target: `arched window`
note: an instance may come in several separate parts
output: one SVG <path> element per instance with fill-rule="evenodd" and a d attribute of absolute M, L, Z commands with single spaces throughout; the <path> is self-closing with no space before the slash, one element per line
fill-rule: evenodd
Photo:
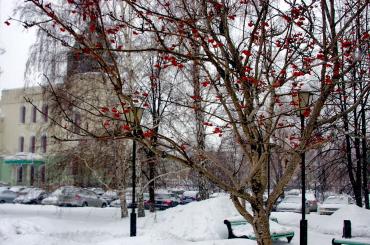
<path fill-rule="evenodd" d="M 20 121 L 21 123 L 25 123 L 26 113 L 26 108 L 25 106 L 21 106 L 20 111 Z"/>
<path fill-rule="evenodd" d="M 41 165 L 43 166 L 40 166 L 39 170 L 40 172 L 40 180 L 42 184 L 45 184 L 46 179 L 45 172 L 45 165 Z"/>
<path fill-rule="evenodd" d="M 34 167 L 32 164 L 30 167 L 30 185 L 33 186 L 34 185 L 35 171 Z"/>
<path fill-rule="evenodd" d="M 17 169 L 17 183 L 22 183 L 23 181 L 23 166 L 19 166 Z"/>
<path fill-rule="evenodd" d="M 48 120 L 48 104 L 47 106 L 46 104 L 42 106 L 42 111 L 44 123 L 45 122 L 49 121 Z"/>
<path fill-rule="evenodd" d="M 19 152 L 24 152 L 24 137 L 22 136 L 20 137 L 19 138 L 19 150 L 18 148 Z"/>
<path fill-rule="evenodd" d="M 46 153 L 47 149 L 47 139 L 46 135 L 42 135 L 44 136 L 41 136 L 41 143 L 42 153 Z"/>
<path fill-rule="evenodd" d="M 32 136 L 30 140 L 30 150 L 28 150 L 32 153 L 35 153 L 36 147 L 36 137 L 34 136 Z"/>
<path fill-rule="evenodd" d="M 37 108 L 34 106 L 33 105 L 32 112 L 32 116 L 31 121 L 34 123 L 36 123 L 37 119 Z"/>

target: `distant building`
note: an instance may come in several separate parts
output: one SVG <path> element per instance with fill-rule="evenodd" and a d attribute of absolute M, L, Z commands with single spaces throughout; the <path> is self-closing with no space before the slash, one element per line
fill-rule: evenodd
<path fill-rule="evenodd" d="M 41 186 L 46 182 L 45 169 L 46 156 L 49 151 L 48 120 L 48 104 L 43 99 L 42 91 L 40 87 L 32 87 L 30 88 L 23 88 L 3 90 L 0 103 L 1 114 L 0 119 L 0 151 L 1 155 L 0 168 L 0 181 L 6 182 L 13 185 L 28 185 Z M 25 98 L 31 99 L 34 105 L 26 102 Z"/>

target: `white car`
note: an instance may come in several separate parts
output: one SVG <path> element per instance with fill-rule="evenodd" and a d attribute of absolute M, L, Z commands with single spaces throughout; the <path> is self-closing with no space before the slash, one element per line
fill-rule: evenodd
<path fill-rule="evenodd" d="M 278 212 L 296 212 L 300 213 L 302 208 L 302 200 L 301 196 L 291 195 L 292 196 L 287 196 L 277 205 L 276 210 Z M 305 213 L 309 213 L 310 212 L 309 207 L 307 200 L 306 201 L 306 206 Z"/>
<path fill-rule="evenodd" d="M 319 208 L 319 214 L 321 215 L 325 214 L 329 215 L 333 213 L 340 208 L 354 203 L 354 201 L 352 197 L 345 195 L 340 195 L 336 196 L 330 196 L 327 198 L 325 200 L 321 206 Z"/>

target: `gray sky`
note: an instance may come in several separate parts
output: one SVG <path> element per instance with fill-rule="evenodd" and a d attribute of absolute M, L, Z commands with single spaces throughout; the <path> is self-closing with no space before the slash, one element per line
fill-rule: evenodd
<path fill-rule="evenodd" d="M 35 41 L 35 31 L 27 31 L 21 26 L 15 22 L 11 22 L 10 26 L 5 25 L 4 23 L 12 14 L 13 9 L 16 3 L 24 0 L 0 0 L 0 48 L 5 49 L 6 53 L 0 56 L 0 67 L 3 72 L 0 76 L 0 90 L 10 88 L 20 87 L 24 86 L 24 71 L 30 45 Z"/>

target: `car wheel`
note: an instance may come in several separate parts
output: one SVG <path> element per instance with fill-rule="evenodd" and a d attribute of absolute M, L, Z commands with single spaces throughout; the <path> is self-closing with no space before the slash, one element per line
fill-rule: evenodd
<path fill-rule="evenodd" d="M 4 200 L 0 200 L 0 203 L 5 203 L 5 201 Z"/>
<path fill-rule="evenodd" d="M 107 206 L 106 202 L 105 204 L 104 202 L 101 207 L 104 208 L 108 207 Z"/>
<path fill-rule="evenodd" d="M 82 207 L 87 207 L 88 205 L 87 201 L 86 203 L 85 201 L 82 205 Z"/>

